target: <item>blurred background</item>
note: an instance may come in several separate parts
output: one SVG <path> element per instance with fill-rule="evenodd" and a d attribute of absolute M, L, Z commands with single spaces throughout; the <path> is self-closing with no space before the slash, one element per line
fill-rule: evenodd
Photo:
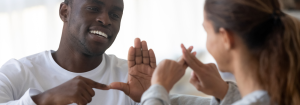
<path fill-rule="evenodd" d="M 134 38 L 138 37 L 148 42 L 148 47 L 153 49 L 155 51 L 158 63 L 164 59 L 178 60 L 182 54 L 181 53 L 180 44 L 182 43 L 188 46 L 194 45 L 194 51 L 197 51 L 197 56 L 203 63 L 215 63 L 214 59 L 211 56 L 206 49 L 206 34 L 202 26 L 203 18 L 203 12 L 204 0 L 124 0 L 125 8 L 120 31 L 114 43 L 106 52 L 108 54 L 113 54 L 120 58 L 127 59 L 127 55 L 129 47 L 134 45 Z M 59 45 L 62 29 L 63 22 L 60 20 L 58 11 L 60 3 L 64 0 L 0 0 L 0 66 L 10 59 L 14 58 L 17 59 L 47 50 L 57 50 Z M 207 96 L 198 91 L 188 82 L 190 77 L 191 70 L 189 68 L 186 74 L 176 85 L 171 92 L 172 93 L 186 94 L 203 96 Z M 299 0 L 282 0 L 282 5 L 284 3 L 286 12 L 291 13 L 292 15 L 300 17 L 297 9 L 299 9 Z M 222 77 L 226 80 L 234 81 L 234 77 L 228 73 L 221 73 Z"/>

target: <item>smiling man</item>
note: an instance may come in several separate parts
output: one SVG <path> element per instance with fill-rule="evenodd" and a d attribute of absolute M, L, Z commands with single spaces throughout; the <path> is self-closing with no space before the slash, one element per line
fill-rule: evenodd
<path fill-rule="evenodd" d="M 91 105 L 133 105 L 140 101 L 143 92 L 149 88 L 150 84 L 151 76 L 156 65 L 154 51 L 148 50 L 146 41 L 141 42 L 139 38 L 134 41 L 134 47 L 130 47 L 128 55 L 128 61 L 120 59 L 112 55 L 105 54 L 105 52 L 113 43 L 119 31 L 124 7 L 123 0 L 65 0 L 60 6 L 59 14 L 61 19 L 64 23 L 60 45 L 58 51 L 47 51 L 32 55 L 18 60 L 12 59 L 2 66 L 0 70 L 0 104 L 25 105 L 66 105 L 74 103 L 80 105 L 90 104 Z M 111 89 L 118 89 L 116 90 L 109 90 Z"/>

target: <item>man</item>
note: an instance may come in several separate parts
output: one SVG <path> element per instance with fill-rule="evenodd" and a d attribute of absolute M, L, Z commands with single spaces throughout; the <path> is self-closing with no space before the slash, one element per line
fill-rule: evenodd
<path fill-rule="evenodd" d="M 149 88 L 152 73 L 156 65 L 154 51 L 148 50 L 146 41 L 141 42 L 140 39 L 135 39 L 135 47 L 130 47 L 128 57 L 128 61 L 120 59 L 112 55 L 107 55 L 104 53 L 111 45 L 114 41 L 119 31 L 123 10 L 123 0 L 65 0 L 65 2 L 61 3 L 59 12 L 61 20 L 64 22 L 60 45 L 58 51 L 47 51 L 26 57 L 19 60 L 12 59 L 2 66 L 0 70 L 0 103 L 18 105 L 65 105 L 75 103 L 79 105 L 91 104 L 92 105 L 132 105 L 139 101 L 144 91 Z M 110 89 L 119 89 L 117 90 L 108 90 Z M 104 84 L 110 84 L 108 86 Z"/>

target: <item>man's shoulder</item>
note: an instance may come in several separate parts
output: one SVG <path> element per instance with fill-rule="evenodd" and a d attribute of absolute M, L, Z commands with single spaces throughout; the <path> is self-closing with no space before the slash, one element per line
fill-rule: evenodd
<path fill-rule="evenodd" d="M 19 61 L 22 63 L 30 62 L 34 62 L 39 63 L 37 62 L 45 61 L 47 54 L 48 53 L 51 51 L 44 51 L 39 53 L 38 53 L 24 57 L 18 60 Z"/>
<path fill-rule="evenodd" d="M 15 59 L 11 59 L 8 61 L 3 65 L 2 64 L 1 71 L 2 72 L 4 68 L 6 72 L 7 71 L 9 70 L 10 71 L 17 69 L 17 70 L 21 70 L 28 67 L 32 67 L 34 65 L 39 64 L 45 62 L 45 55 L 47 52 L 48 51 L 43 51 L 45 52 L 42 52 L 35 54 L 19 59 L 20 60 Z"/>

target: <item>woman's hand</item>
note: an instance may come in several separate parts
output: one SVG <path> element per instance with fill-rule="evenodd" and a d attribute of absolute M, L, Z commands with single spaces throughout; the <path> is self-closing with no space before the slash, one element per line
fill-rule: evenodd
<path fill-rule="evenodd" d="M 163 60 L 157 67 L 155 70 L 151 80 L 151 83 L 152 85 L 157 84 L 161 85 L 169 92 L 172 88 L 175 83 L 184 75 L 185 71 L 183 64 L 179 64 L 178 62 L 170 60 Z"/>
<path fill-rule="evenodd" d="M 186 49 L 183 44 L 181 46 L 183 54 L 183 58 L 189 67 L 194 71 L 190 80 L 190 83 L 194 85 L 197 89 L 198 90 L 206 94 L 211 95 L 217 98 L 222 100 L 225 96 L 227 92 L 228 88 L 228 84 L 222 79 L 219 73 L 216 65 L 211 63 L 212 64 L 204 64 L 196 58 L 193 54 L 195 54 L 196 53 L 191 53 L 187 50 Z"/>
<path fill-rule="evenodd" d="M 164 60 L 160 63 L 159 64 L 154 71 L 151 81 L 151 85 L 158 84 L 163 86 L 169 92 L 177 81 L 179 81 L 185 73 L 187 66 L 187 65 L 182 57 L 181 60 L 178 62 L 171 60 Z M 187 50 L 188 52 L 192 51 L 193 47 L 191 47 Z"/>

